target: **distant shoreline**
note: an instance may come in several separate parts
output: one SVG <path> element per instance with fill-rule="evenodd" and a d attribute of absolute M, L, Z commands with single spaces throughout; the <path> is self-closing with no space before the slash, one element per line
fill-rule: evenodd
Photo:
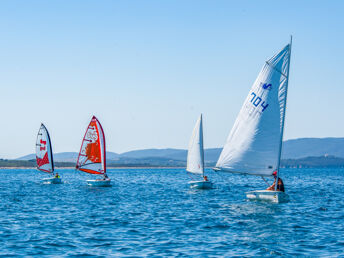
<path fill-rule="evenodd" d="M 149 167 L 145 167 L 135 166 L 137 167 L 131 166 L 127 166 L 129 167 L 109 167 L 106 169 L 156 169 L 172 169 L 185 168 L 183 167 L 155 167 L 153 166 Z M 28 170 L 31 169 L 36 169 L 36 167 L 0 167 L 0 170 L 4 170 L 24 169 Z M 68 169 L 75 169 L 75 167 L 56 167 L 55 169 L 57 170 Z M 213 167 L 208 167 L 211 168 Z"/>

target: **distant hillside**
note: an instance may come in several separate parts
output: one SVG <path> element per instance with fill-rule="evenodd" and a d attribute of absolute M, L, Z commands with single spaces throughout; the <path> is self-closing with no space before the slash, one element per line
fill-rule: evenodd
<path fill-rule="evenodd" d="M 322 156 L 320 157 L 309 157 L 298 159 L 291 159 L 281 160 L 281 166 L 284 167 L 344 167 L 344 158 L 340 158 L 333 156 Z"/>
<path fill-rule="evenodd" d="M 12 160 L 0 159 L 0 167 L 7 167 L 18 168 L 22 167 L 29 168 L 36 168 L 36 160 L 32 159 L 33 160 Z M 67 162 L 55 162 L 55 167 L 71 167 L 75 166 L 75 163 Z"/>
<path fill-rule="evenodd" d="M 135 159 L 144 158 L 151 158 L 156 157 L 170 159 L 185 161 L 186 161 L 187 155 L 187 150 L 179 149 L 149 149 L 145 150 L 137 150 L 123 153 L 118 156 L 120 158 L 137 158 Z M 222 150 L 222 148 L 213 148 L 209 149 L 205 149 L 205 160 L 211 162 L 213 162 L 217 160 Z"/>
<path fill-rule="evenodd" d="M 64 152 L 60 153 L 54 153 L 54 161 L 57 162 L 76 162 L 78 155 L 78 153 L 76 152 Z M 36 159 L 36 158 L 35 154 L 30 154 L 25 156 L 17 158 L 16 160 L 31 160 Z M 120 156 L 119 155 L 119 154 L 112 152 L 107 152 L 107 159 L 109 159 L 113 160 Z"/>
<path fill-rule="evenodd" d="M 300 139 L 289 140 L 285 141 L 283 146 L 282 159 L 296 159 L 313 156 L 317 157 L 319 156 L 330 155 L 338 157 L 344 157 L 344 138 L 298 138 Z"/>
<path fill-rule="evenodd" d="M 282 159 L 298 159 L 306 157 L 318 157 L 326 155 L 344 158 L 344 138 L 299 138 L 301 139 L 288 140 L 283 143 Z M 183 161 L 185 162 L 187 157 L 187 150 L 166 148 L 167 149 L 147 149 L 130 151 L 120 154 L 112 152 L 107 152 L 107 158 L 108 162 L 119 160 L 126 162 L 125 160 L 142 159 L 150 159 L 159 158 L 168 160 Z M 64 152 L 62 153 L 55 153 L 54 158 L 56 162 L 76 162 L 77 156 L 77 152 Z M 211 149 L 205 149 L 205 162 L 216 162 L 223 148 L 213 148 Z M 26 156 L 18 158 L 17 160 L 28 160 L 35 159 L 34 153 Z"/>
<path fill-rule="evenodd" d="M 172 158 L 176 156 L 181 156 L 183 160 L 184 158 L 185 160 L 186 150 L 180 149 L 174 149 L 168 148 L 166 149 L 149 149 L 135 150 L 123 153 L 119 155 L 120 157 L 135 158 L 157 157 L 168 157 Z"/>
<path fill-rule="evenodd" d="M 180 160 L 176 160 L 162 157 L 144 158 L 128 158 L 124 157 L 113 160 L 108 161 L 107 166 L 108 168 L 121 167 L 178 167 L 185 168 L 187 162 Z M 296 168 L 305 167 L 309 168 L 314 167 L 344 167 L 344 158 L 342 158 L 331 156 L 322 156 L 318 157 L 309 157 L 298 159 L 291 159 L 281 160 L 281 167 Z M 6 167 L 21 168 L 19 167 L 36 168 L 36 160 L 6 160 L 0 159 L 0 167 Z M 56 167 L 75 167 L 75 162 L 55 162 Z M 215 162 L 206 162 L 206 167 L 215 167 Z"/>

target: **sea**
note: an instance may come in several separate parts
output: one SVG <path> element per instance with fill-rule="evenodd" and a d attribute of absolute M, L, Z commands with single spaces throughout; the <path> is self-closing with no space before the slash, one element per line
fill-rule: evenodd
<path fill-rule="evenodd" d="M 344 168 L 306 169 L 282 169 L 281 174 L 290 199 L 289 203 L 277 204 L 246 200 L 245 191 L 267 188 L 266 183 L 259 177 L 214 172 L 209 168 L 205 172 L 214 184 L 214 190 L 194 190 L 189 188 L 188 182 L 192 178 L 182 169 L 109 169 L 108 173 L 113 183 L 112 187 L 103 188 L 86 186 L 86 180 L 97 177 L 70 169 L 57 169 L 65 184 L 58 185 L 45 185 L 41 180 L 48 175 L 32 169 L 0 169 L 0 256 L 93 256 L 97 257 L 120 256 L 140 257 L 144 256 L 179 257 L 195 256 L 202 257 L 262 256 L 267 257 L 284 256 L 329 257 L 344 256 Z"/>

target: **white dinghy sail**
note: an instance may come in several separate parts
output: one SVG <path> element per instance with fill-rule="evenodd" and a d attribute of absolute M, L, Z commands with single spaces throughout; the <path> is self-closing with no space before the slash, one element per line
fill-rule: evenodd
<path fill-rule="evenodd" d="M 273 172 L 277 170 L 277 181 L 280 162 L 286 108 L 291 46 L 291 42 L 278 53 L 266 62 L 251 89 L 242 107 L 226 142 L 216 165 L 215 170 L 227 172 L 238 173 L 262 176 L 272 176 Z"/>
<path fill-rule="evenodd" d="M 187 166 L 186 170 L 191 173 L 204 175 L 204 159 L 203 138 L 203 131 L 202 118 L 202 114 L 197 121 L 195 126 L 189 143 L 187 159 Z"/>
<path fill-rule="evenodd" d="M 189 143 L 187 159 L 187 166 L 186 170 L 191 173 L 198 174 L 202 176 L 202 181 L 190 181 L 189 183 L 192 188 L 204 189 L 208 189 L 212 187 L 212 184 L 207 178 L 204 174 L 204 158 L 203 135 L 203 129 L 202 114 L 201 114 L 193 130 L 191 138 Z"/>

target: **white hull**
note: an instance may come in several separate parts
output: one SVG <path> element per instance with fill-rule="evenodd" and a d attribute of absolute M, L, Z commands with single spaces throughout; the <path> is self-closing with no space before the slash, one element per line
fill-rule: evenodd
<path fill-rule="evenodd" d="M 87 184 L 90 186 L 105 187 L 111 186 L 111 180 L 109 179 L 105 180 L 87 180 Z"/>
<path fill-rule="evenodd" d="M 190 184 L 190 188 L 197 189 L 211 189 L 213 185 L 210 181 L 190 181 L 189 184 Z"/>
<path fill-rule="evenodd" d="M 61 184 L 62 182 L 61 178 L 57 178 L 53 177 L 54 178 L 46 178 L 42 179 L 44 184 Z"/>
<path fill-rule="evenodd" d="M 250 200 L 268 201 L 270 202 L 277 203 L 288 202 L 289 200 L 289 196 L 285 193 L 280 191 L 260 190 L 256 190 L 258 191 L 254 191 L 246 192 L 246 197 Z"/>

